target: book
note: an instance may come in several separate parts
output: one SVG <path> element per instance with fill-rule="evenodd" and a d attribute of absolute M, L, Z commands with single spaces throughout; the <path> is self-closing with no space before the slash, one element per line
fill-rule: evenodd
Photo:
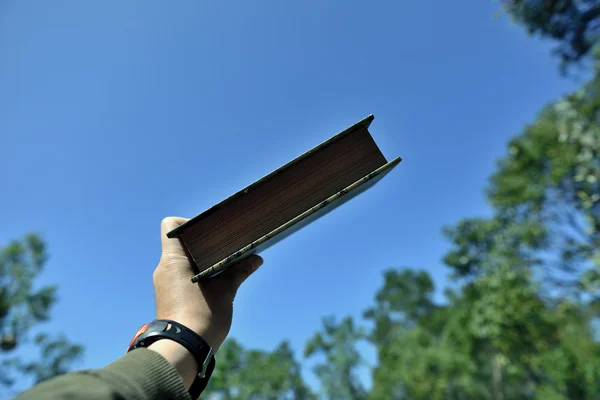
<path fill-rule="evenodd" d="M 167 233 L 168 238 L 179 238 L 196 272 L 190 280 L 194 282 L 215 276 L 246 257 L 261 252 L 348 201 L 371 187 L 400 163 L 401 158 L 397 157 L 388 162 L 375 142 L 368 129 L 375 116 L 370 115 L 308 151 Z"/>

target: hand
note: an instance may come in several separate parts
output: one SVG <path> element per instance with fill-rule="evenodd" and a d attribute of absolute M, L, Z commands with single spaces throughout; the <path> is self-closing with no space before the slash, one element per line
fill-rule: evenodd
<path fill-rule="evenodd" d="M 178 217 L 169 217 L 162 220 L 161 227 L 162 255 L 153 276 L 156 304 L 156 313 L 157 319 L 169 319 L 179 322 L 196 332 L 205 339 L 215 352 L 221 345 L 229 332 L 232 323 L 233 301 L 239 286 L 264 262 L 260 256 L 252 256 L 242 261 L 214 278 L 194 284 L 189 281 L 194 272 L 186 254 L 178 238 L 167 238 L 166 234 L 173 229 L 187 221 L 187 219 Z"/>

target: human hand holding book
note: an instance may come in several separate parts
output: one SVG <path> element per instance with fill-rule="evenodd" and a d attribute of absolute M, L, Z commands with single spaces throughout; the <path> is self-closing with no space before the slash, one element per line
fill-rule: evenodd
<path fill-rule="evenodd" d="M 167 217 L 161 223 L 161 235 L 162 251 L 159 263 L 153 274 L 156 308 L 156 319 L 161 320 L 173 320 L 185 326 L 201 336 L 216 353 L 228 334 L 232 324 L 233 302 L 238 288 L 249 276 L 259 268 L 263 261 L 260 256 L 252 256 L 215 278 L 190 286 L 188 279 L 193 272 L 192 266 L 179 240 L 175 238 L 171 239 L 166 236 L 167 232 L 186 222 L 188 219 L 177 217 Z M 147 347 L 161 354 L 177 369 L 182 378 L 187 390 L 191 386 L 198 372 L 198 366 L 192 354 L 176 342 L 167 340 L 160 340 Z"/>

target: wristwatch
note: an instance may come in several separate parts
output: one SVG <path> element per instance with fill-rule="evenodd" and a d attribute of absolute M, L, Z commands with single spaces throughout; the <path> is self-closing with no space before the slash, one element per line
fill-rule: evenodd
<path fill-rule="evenodd" d="M 128 352 L 137 348 L 146 347 L 161 339 L 170 339 L 180 344 L 190 351 L 197 361 L 198 367 L 198 374 L 189 390 L 193 399 L 196 399 L 205 388 L 215 367 L 215 359 L 212 348 L 208 344 L 202 337 L 193 331 L 181 324 L 171 320 L 157 320 L 143 325 L 137 332 L 129 345 Z"/>

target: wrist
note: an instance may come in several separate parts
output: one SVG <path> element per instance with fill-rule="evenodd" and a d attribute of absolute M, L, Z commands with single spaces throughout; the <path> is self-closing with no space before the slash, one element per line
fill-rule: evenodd
<path fill-rule="evenodd" d="M 172 340 L 166 339 L 155 341 L 148 348 L 149 350 L 157 352 L 171 364 L 177 371 L 181 377 L 185 387 L 188 391 L 197 376 L 198 370 L 198 364 L 193 354 L 182 345 Z"/>
<path fill-rule="evenodd" d="M 225 338 L 215 326 L 210 321 L 206 322 L 205 321 L 211 318 L 207 318 L 202 322 L 194 321 L 188 318 L 182 317 L 167 317 L 162 319 L 167 319 L 172 320 L 181 324 L 188 328 L 202 337 L 206 342 L 213 350 L 213 353 L 216 353 L 218 349 L 221 345 Z"/>
<path fill-rule="evenodd" d="M 200 335 L 181 322 L 173 320 L 158 319 L 141 327 L 132 340 L 128 348 L 128 352 L 140 347 L 145 347 L 159 354 L 175 368 L 189 392 L 196 398 L 205 387 L 209 380 L 215 365 L 214 352 L 209 343 Z"/>

